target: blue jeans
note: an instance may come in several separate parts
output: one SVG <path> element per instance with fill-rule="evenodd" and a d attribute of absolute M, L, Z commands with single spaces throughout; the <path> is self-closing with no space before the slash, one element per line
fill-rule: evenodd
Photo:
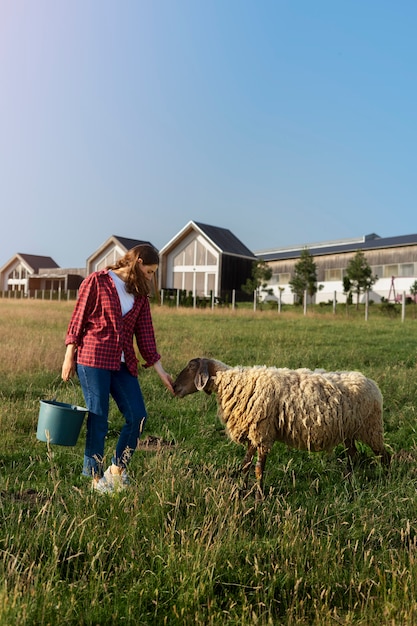
<path fill-rule="evenodd" d="M 117 371 L 106 370 L 77 364 L 77 372 L 88 411 L 86 439 L 83 469 L 83 476 L 102 476 L 105 441 L 108 430 L 108 417 L 110 396 L 112 396 L 125 419 L 125 423 L 121 431 L 116 447 L 115 454 L 111 461 L 120 467 L 125 468 L 137 446 L 138 440 L 143 430 L 147 416 L 146 410 L 138 379 L 130 374 L 125 364 L 121 364 L 121 369 Z"/>

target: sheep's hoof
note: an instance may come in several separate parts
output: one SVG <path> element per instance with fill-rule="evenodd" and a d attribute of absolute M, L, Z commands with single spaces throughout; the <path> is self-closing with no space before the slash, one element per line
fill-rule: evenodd
<path fill-rule="evenodd" d="M 264 501 L 265 497 L 262 488 L 258 485 L 256 489 L 255 498 L 256 503 Z"/>

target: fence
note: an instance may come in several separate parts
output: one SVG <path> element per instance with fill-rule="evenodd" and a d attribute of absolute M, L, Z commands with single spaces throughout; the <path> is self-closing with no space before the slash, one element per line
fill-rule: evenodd
<path fill-rule="evenodd" d="M 178 308 L 211 309 L 225 307 L 234 310 L 239 307 L 249 308 L 255 311 L 264 309 L 275 311 L 280 314 L 284 311 L 291 310 L 300 306 L 281 299 L 281 294 L 260 301 L 257 291 L 253 293 L 252 299 L 247 296 L 242 300 L 242 292 L 237 292 L 233 290 L 229 293 L 224 293 L 222 298 L 212 295 L 208 297 L 197 296 L 191 292 L 187 293 L 181 290 L 163 289 L 159 293 L 159 305 Z M 58 301 L 65 301 L 76 300 L 78 296 L 78 290 L 54 290 L 36 290 L 27 293 L 17 290 L 0 291 L 0 299 L 19 299 L 23 300 L 32 299 Z M 410 304 L 413 310 L 413 318 L 417 317 L 417 302 L 410 300 L 405 291 L 392 302 L 384 301 L 375 305 L 381 311 L 392 317 L 396 317 L 400 314 L 403 322 L 406 317 L 406 312 Z M 309 311 L 325 308 L 331 308 L 334 315 L 339 312 L 342 305 L 338 303 L 337 292 L 333 292 L 333 299 L 317 304 L 309 303 L 307 292 L 304 292 L 303 305 L 302 303 L 303 314 L 307 315 Z M 375 304 L 369 300 L 369 292 L 365 292 L 364 301 L 360 303 L 364 310 L 364 318 L 368 321 L 371 305 Z M 347 304 L 345 294 L 339 294 L 344 301 L 343 306 L 346 310 L 356 308 L 354 304 Z"/>
<path fill-rule="evenodd" d="M 36 290 L 25 292 L 22 290 L 14 290 L 0 291 L 0 298 L 5 299 L 28 299 L 51 300 L 76 300 L 78 296 L 78 290 L 70 290 L 66 291 L 49 289 L 50 290 Z"/>

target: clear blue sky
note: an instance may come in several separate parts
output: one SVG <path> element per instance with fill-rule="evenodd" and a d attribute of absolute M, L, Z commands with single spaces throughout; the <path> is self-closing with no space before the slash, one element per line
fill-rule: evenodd
<path fill-rule="evenodd" d="M 417 4 L 416 0 L 103 0 L 0 0 L 0 267 L 17 252 L 52 256 L 61 267 L 77 267 L 112 234 L 149 240 L 160 249 L 192 219 L 229 229 L 253 251 L 290 245 L 353 237 L 375 232 L 384 237 L 417 233 Z"/>

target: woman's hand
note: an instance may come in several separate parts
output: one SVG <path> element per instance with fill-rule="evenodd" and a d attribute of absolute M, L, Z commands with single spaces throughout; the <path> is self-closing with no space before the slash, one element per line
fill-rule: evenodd
<path fill-rule="evenodd" d="M 156 362 L 153 366 L 155 370 L 158 374 L 166 388 L 170 391 L 172 395 L 174 395 L 173 382 L 173 381 L 170 375 L 166 372 L 165 371 L 161 363 L 161 361 Z"/>
<path fill-rule="evenodd" d="M 76 369 L 75 365 L 76 345 L 74 344 L 69 344 L 67 347 L 62 367 L 62 371 L 61 376 L 64 381 L 68 381 L 71 377 L 75 375 L 75 369 Z"/>

